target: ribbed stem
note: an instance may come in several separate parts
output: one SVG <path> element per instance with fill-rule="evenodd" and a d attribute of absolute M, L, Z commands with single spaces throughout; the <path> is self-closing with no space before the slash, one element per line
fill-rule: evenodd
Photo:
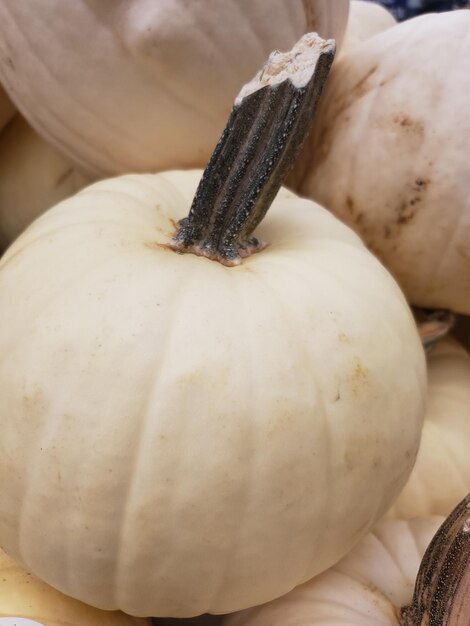
<path fill-rule="evenodd" d="M 180 222 L 179 229 L 171 244 L 173 248 L 181 252 L 190 252 L 216 260 L 226 265 L 236 265 L 246 256 L 265 247 L 252 234 L 265 215 L 293 163 L 308 132 L 324 84 L 334 57 L 335 45 L 333 40 L 325 41 L 316 34 L 308 33 L 287 53 L 273 52 L 264 67 L 251 82 L 244 86 L 236 100 L 225 129 L 203 174 L 188 216 Z"/>
<path fill-rule="evenodd" d="M 414 308 L 414 313 L 418 328 L 419 333 L 424 347 L 426 351 L 430 351 L 441 339 L 448 335 L 455 322 L 455 315 L 450 311 L 443 309 L 432 309 Z"/>
<path fill-rule="evenodd" d="M 441 526 L 431 542 L 423 558 L 418 574 L 411 605 L 401 610 L 401 626 L 470 626 L 470 493 L 454 510 Z"/>

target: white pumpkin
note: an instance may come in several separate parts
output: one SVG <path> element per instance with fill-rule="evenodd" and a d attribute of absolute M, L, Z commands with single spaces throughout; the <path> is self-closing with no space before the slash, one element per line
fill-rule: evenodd
<path fill-rule="evenodd" d="M 425 361 L 413 317 L 396 283 L 353 232 L 320 207 L 282 189 L 258 232 L 271 245 L 232 268 L 193 254 L 180 255 L 169 249 L 175 222 L 187 213 L 200 176 L 198 171 L 122 177 L 94 184 L 40 217 L 21 235 L 0 260 L 0 462 L 0 543 L 31 571 L 62 591 L 102 608 L 120 608 L 133 615 L 185 616 L 233 611 L 277 597 L 333 564 L 360 539 L 396 498 L 412 468 L 419 443 L 425 394 Z"/>
<path fill-rule="evenodd" d="M 407 484 L 390 511 L 391 516 L 401 518 L 430 515 L 446 515 L 470 490 L 470 356 L 466 350 L 451 338 L 437 343 L 428 356 L 428 401 L 420 448 L 415 466 Z"/>
<path fill-rule="evenodd" d="M 52 147 L 45 142 L 26 122 L 21 116 L 17 116 L 0 135 L 0 249 L 6 246 L 32 221 L 41 213 L 63 199 L 71 195 L 87 184 L 87 177 L 76 171 L 73 166 Z"/>
<path fill-rule="evenodd" d="M 32 620 L 40 626 L 150 626 L 150 621 L 131 617 L 119 612 L 107 612 L 86 605 L 62 594 L 36 578 L 30 573 L 18 567 L 14 561 L 0 549 L 0 624 L 7 626 L 13 626 L 17 621 L 13 619 L 4 624 L 3 618 L 20 618 Z"/>
<path fill-rule="evenodd" d="M 374 35 L 396 24 L 396 20 L 392 14 L 380 4 L 367 0 L 351 0 L 348 21 L 344 39 L 341 46 L 339 57 L 348 54 L 364 41 Z"/>
<path fill-rule="evenodd" d="M 104 2 L 100 0 L 21 0 L 3 0 L 0 4 L 0 55 L 11 60 L 0 65 L 0 79 L 31 124 L 62 152 L 96 175 L 204 166 L 220 133 L 241 84 L 250 78 L 272 49 L 288 49 L 303 33 L 314 30 L 326 37 L 342 38 L 347 22 L 349 0 L 253 0 L 219 0 L 209 9 L 205 1 L 177 2 L 166 0 L 135 0 L 124 2 Z"/>
<path fill-rule="evenodd" d="M 274 602 L 226 617 L 222 626 L 402 626 L 399 616 L 399 609 L 411 603 L 415 581 L 424 552 L 443 519 L 438 518 L 417 518 L 409 521 L 389 520 L 382 522 L 333 568 Z"/>
<path fill-rule="evenodd" d="M 470 91 L 470 9 L 435 15 L 425 15 L 394 26 L 364 42 L 334 66 L 318 111 L 313 131 L 299 160 L 292 184 L 297 191 L 320 202 L 357 231 L 371 250 L 377 254 L 398 280 L 412 304 L 425 307 L 446 308 L 470 315 L 470 212 L 468 140 L 470 129 L 468 98 Z"/>
<path fill-rule="evenodd" d="M 15 112 L 15 109 L 11 101 L 8 97 L 1 85 L 0 86 L 0 133 L 7 124 L 13 116 Z"/>

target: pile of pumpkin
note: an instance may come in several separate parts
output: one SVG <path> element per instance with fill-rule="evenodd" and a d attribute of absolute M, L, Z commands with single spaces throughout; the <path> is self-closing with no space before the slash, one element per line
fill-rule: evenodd
<path fill-rule="evenodd" d="M 439 585 L 457 558 L 454 609 L 436 600 L 431 624 L 470 625 L 470 501 L 462 500 L 470 490 L 470 72 L 470 10 L 423 16 L 398 25 L 379 5 L 359 0 L 270 0 L 220 0 L 210 11 L 200 2 L 2 0 L 0 11 L 0 173 L 0 363 L 0 547 L 0 616 L 27 617 L 47 626 L 129 625 L 184 623 L 235 626 L 343 625 L 420 625 L 430 609 L 411 600 L 419 563 L 444 517 L 449 516 L 423 563 L 423 579 Z M 275 49 L 289 50 L 304 34 L 313 31 L 336 40 L 337 50 L 308 138 L 261 226 L 213 254 L 213 230 L 185 246 L 198 227 L 192 211 L 178 232 L 176 224 L 214 192 L 221 206 L 230 197 L 246 199 L 259 190 L 247 172 L 234 183 L 228 167 L 198 180 L 223 128 L 237 94 Z M 234 112 L 215 154 L 240 145 Z M 237 98 L 235 108 L 256 100 L 259 90 Z M 452 315 L 457 319 L 450 336 L 442 337 Z M 419 328 L 411 308 L 424 310 Z"/>

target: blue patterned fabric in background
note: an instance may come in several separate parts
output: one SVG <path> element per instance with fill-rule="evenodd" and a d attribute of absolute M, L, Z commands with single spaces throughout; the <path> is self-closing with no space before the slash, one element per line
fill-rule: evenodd
<path fill-rule="evenodd" d="M 371 0 L 383 5 L 386 8 L 400 21 L 426 13 L 433 12 L 441 12 L 468 7 L 469 3 L 468 0 Z"/>

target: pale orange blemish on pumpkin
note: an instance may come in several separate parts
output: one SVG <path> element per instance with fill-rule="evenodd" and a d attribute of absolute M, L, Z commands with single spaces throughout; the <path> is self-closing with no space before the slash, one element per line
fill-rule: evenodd
<path fill-rule="evenodd" d="M 356 358 L 352 372 L 348 378 L 348 382 L 354 394 L 357 395 L 362 390 L 367 387 L 369 382 L 369 378 L 368 369 L 360 363 L 361 362 Z"/>

